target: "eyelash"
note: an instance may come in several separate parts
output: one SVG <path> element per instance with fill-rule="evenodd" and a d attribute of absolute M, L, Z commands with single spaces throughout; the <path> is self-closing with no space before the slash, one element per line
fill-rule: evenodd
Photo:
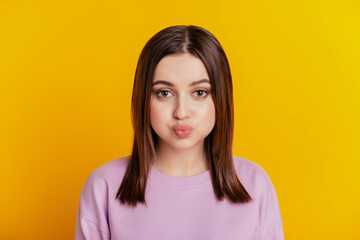
<path fill-rule="evenodd" d="M 193 92 L 195 93 L 196 92 L 201 92 L 205 95 L 201 96 L 195 96 L 199 98 L 203 98 L 207 97 L 207 96 L 209 92 L 210 91 L 208 91 L 204 89 L 197 89 Z M 158 90 L 157 89 L 156 94 L 159 98 L 166 98 L 166 96 L 164 97 L 165 96 L 160 96 L 160 93 L 168 92 L 172 92 L 168 90 Z"/>

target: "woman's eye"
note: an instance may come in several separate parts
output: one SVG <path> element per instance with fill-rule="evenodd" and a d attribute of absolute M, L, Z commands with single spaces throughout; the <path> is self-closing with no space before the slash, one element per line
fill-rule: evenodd
<path fill-rule="evenodd" d="M 205 90 L 197 90 L 194 92 L 197 97 L 203 97 L 207 96 L 208 92 Z"/>
<path fill-rule="evenodd" d="M 156 94 L 158 97 L 165 98 L 169 96 L 170 96 L 171 92 L 170 94 L 170 91 L 164 90 L 160 90 L 156 92 Z"/>

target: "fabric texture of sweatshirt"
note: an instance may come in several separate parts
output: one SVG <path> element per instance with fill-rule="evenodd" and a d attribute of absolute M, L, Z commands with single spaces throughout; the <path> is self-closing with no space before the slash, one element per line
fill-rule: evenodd
<path fill-rule="evenodd" d="M 152 167 L 149 173 L 145 195 L 147 206 L 138 202 L 136 209 L 120 203 L 115 197 L 126 170 L 130 157 L 128 156 L 110 161 L 97 168 L 90 174 L 83 187 L 81 194 L 78 212 L 76 217 L 75 240 L 111 240 L 229 240 L 284 240 L 282 221 L 278 200 L 274 187 L 268 175 L 262 167 L 252 161 L 234 156 L 233 160 L 237 175 L 240 181 L 253 200 L 244 204 L 233 204 L 226 198 L 222 201 L 216 200 L 211 181 L 210 170 L 197 175 L 185 177 L 176 177 L 167 175 Z"/>

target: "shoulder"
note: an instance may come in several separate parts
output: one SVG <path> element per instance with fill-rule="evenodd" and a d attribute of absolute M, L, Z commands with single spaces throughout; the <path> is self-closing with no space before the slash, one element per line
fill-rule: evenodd
<path fill-rule="evenodd" d="M 274 190 L 274 188 L 271 180 L 268 174 L 263 167 L 256 163 L 250 160 L 241 157 L 233 156 L 234 164 L 234 166 L 236 170 L 237 175 L 239 179 L 246 189 L 248 189 L 254 193 L 256 192 L 257 194 L 261 193 L 258 191 L 269 190 Z"/>
<path fill-rule="evenodd" d="M 279 204 L 275 188 L 269 176 L 262 166 L 256 163 L 246 159 L 238 157 L 234 157 L 234 163 L 238 177 L 240 181 L 248 192 L 258 205 L 260 210 L 260 216 L 261 234 L 270 237 L 270 233 L 275 240 L 275 234 L 277 237 L 276 239 L 283 239 L 282 221 Z"/>
<path fill-rule="evenodd" d="M 131 156 L 127 156 L 115 159 L 114 159 L 103 164 L 94 169 L 90 174 L 90 176 L 107 178 L 110 177 L 114 177 L 114 175 L 118 175 L 126 171 L 127 166 Z"/>
<path fill-rule="evenodd" d="M 268 174 L 267 173 L 262 166 L 259 165 L 259 164 L 247 159 L 241 157 L 233 156 L 234 164 L 236 171 L 239 175 L 239 177 L 243 176 L 249 178 L 269 178 Z"/>
<path fill-rule="evenodd" d="M 116 186 L 120 184 L 127 168 L 128 163 L 130 159 L 130 156 L 126 156 L 120 158 L 114 159 L 103 164 L 94 169 L 88 176 L 83 188 L 83 191 L 94 191 L 94 189 L 98 190 L 102 190 L 106 189 L 111 185 Z"/>
<path fill-rule="evenodd" d="M 92 234 L 101 232 L 109 235 L 108 210 L 109 198 L 112 198 L 121 182 L 127 167 L 128 162 L 131 157 L 127 156 L 109 161 L 93 170 L 89 175 L 83 186 L 81 193 L 77 218 L 76 234 L 80 236 L 81 233 Z"/>

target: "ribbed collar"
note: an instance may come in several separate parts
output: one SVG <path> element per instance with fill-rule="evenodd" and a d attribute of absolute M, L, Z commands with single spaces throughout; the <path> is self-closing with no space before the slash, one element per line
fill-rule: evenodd
<path fill-rule="evenodd" d="M 211 179 L 210 170 L 208 170 L 202 173 L 195 175 L 184 177 L 176 177 L 167 175 L 161 172 L 152 166 L 151 168 L 150 175 L 151 180 L 155 182 L 159 183 L 164 186 L 170 188 L 187 188 L 200 187 L 211 183 Z"/>

